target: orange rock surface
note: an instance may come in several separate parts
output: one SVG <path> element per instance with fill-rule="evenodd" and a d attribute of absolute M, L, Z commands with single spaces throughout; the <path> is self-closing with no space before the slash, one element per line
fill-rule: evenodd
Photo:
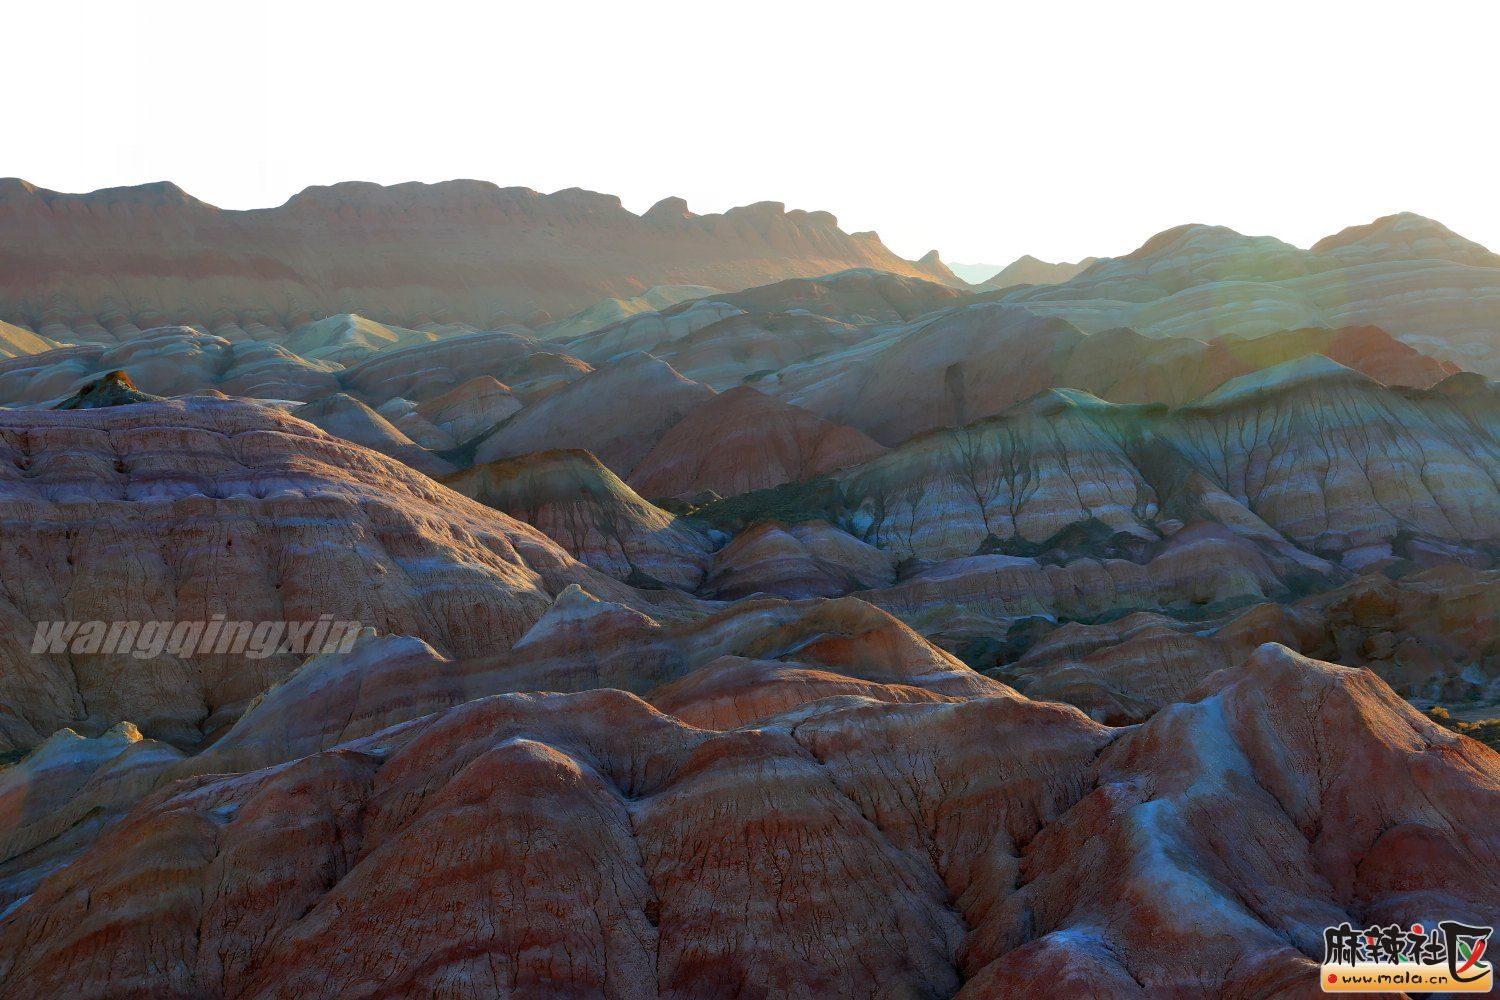
<path fill-rule="evenodd" d="M 1212 995 L 1228 990 L 1312 992 L 1323 927 L 1346 920 L 1409 923 L 1452 912 L 1490 923 L 1500 914 L 1500 886 L 1491 867 L 1472 863 L 1500 848 L 1490 818 L 1500 806 L 1500 756 L 1471 740 L 1443 731 L 1404 704 L 1370 673 L 1307 661 L 1271 644 L 1137 729 L 1108 730 L 1071 709 L 1008 697 L 933 704 L 848 698 L 812 704 L 755 728 L 713 732 L 687 726 L 618 691 L 480 699 L 276 768 L 193 778 L 157 791 L 0 923 L 0 996 L 153 994 L 288 997 L 489 992 L 647 996 L 783 991 L 792 994 L 1012 996 L 1086 982 L 1109 993 Z"/>

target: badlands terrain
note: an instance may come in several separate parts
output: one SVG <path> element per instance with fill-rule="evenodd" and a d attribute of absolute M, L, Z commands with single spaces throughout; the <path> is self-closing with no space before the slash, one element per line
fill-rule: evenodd
<path fill-rule="evenodd" d="M 1500 383 L 1500 256 L 1421 216 L 1393 215 L 1302 248 L 1203 224 L 1166 229 L 1126 256 L 1053 264 L 1026 257 L 971 286 L 932 255 L 910 262 L 827 215 L 766 203 L 700 217 L 671 197 L 637 217 L 608 195 L 451 184 L 311 188 L 275 210 L 223 212 L 168 184 L 73 195 L 0 180 L 0 948 L 0 997 L 696 997 L 1315 996 L 1326 926 L 1500 921 Z M 35 645 L 38 627 L 57 622 L 206 622 L 221 616 L 244 622 L 356 622 L 344 647 L 311 653 Z"/>

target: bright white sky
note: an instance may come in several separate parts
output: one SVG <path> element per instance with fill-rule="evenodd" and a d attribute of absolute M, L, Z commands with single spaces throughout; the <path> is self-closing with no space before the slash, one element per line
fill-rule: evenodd
<path fill-rule="evenodd" d="M 0 172 L 67 192 L 170 178 L 201 199 L 232 209 L 279 204 L 306 185 L 356 179 L 391 182 L 472 177 L 547 191 L 576 186 L 617 194 L 635 212 L 670 194 L 702 213 L 763 199 L 834 212 L 846 230 L 876 229 L 895 251 L 912 258 L 936 246 L 948 261 L 1004 263 L 1025 252 L 1049 259 L 1128 252 L 1155 232 L 1184 221 L 1216 223 L 1305 245 L 1344 226 L 1405 209 L 1428 215 L 1493 248 L 1500 248 L 1495 59 L 1500 20 L 1495 4 L 1341 2 L 1185 3 L 849 3 L 818 0 L 454 3 L 438 0 L 155 2 L 56 0 L 7 6 Z"/>

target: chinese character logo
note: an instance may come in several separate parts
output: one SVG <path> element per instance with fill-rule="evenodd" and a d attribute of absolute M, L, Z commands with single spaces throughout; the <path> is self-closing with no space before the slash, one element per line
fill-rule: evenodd
<path fill-rule="evenodd" d="M 1489 992 L 1493 985 L 1493 964 L 1488 955 L 1493 928 L 1446 920 L 1429 929 L 1418 923 L 1406 930 L 1395 924 L 1357 929 L 1346 923 L 1326 929 L 1324 958 L 1320 974 L 1324 992 L 1362 992 L 1387 988 L 1412 989 L 1417 992 Z"/>

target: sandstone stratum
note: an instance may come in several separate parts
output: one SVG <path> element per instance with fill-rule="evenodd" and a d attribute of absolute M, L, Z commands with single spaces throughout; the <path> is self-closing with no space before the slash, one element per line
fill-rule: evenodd
<path fill-rule="evenodd" d="M 70 196 L 8 179 L 0 201 L 0 998 L 695 997 L 1313 997 L 1328 927 L 1500 922 L 1500 353 L 1500 257 L 1434 221 L 1407 213 L 1348 228 L 1307 248 L 1196 223 L 1166 230 L 1127 255 L 1053 265 L 1025 256 L 978 286 L 956 278 L 936 252 L 910 262 L 830 217 L 766 202 L 702 217 L 672 198 L 637 216 L 612 197 L 573 189 L 548 195 L 478 182 L 312 187 L 278 208 L 224 212 L 167 183 Z M 78 624 L 203 622 L 347 625 L 340 643 L 199 648 L 74 642 Z"/>

